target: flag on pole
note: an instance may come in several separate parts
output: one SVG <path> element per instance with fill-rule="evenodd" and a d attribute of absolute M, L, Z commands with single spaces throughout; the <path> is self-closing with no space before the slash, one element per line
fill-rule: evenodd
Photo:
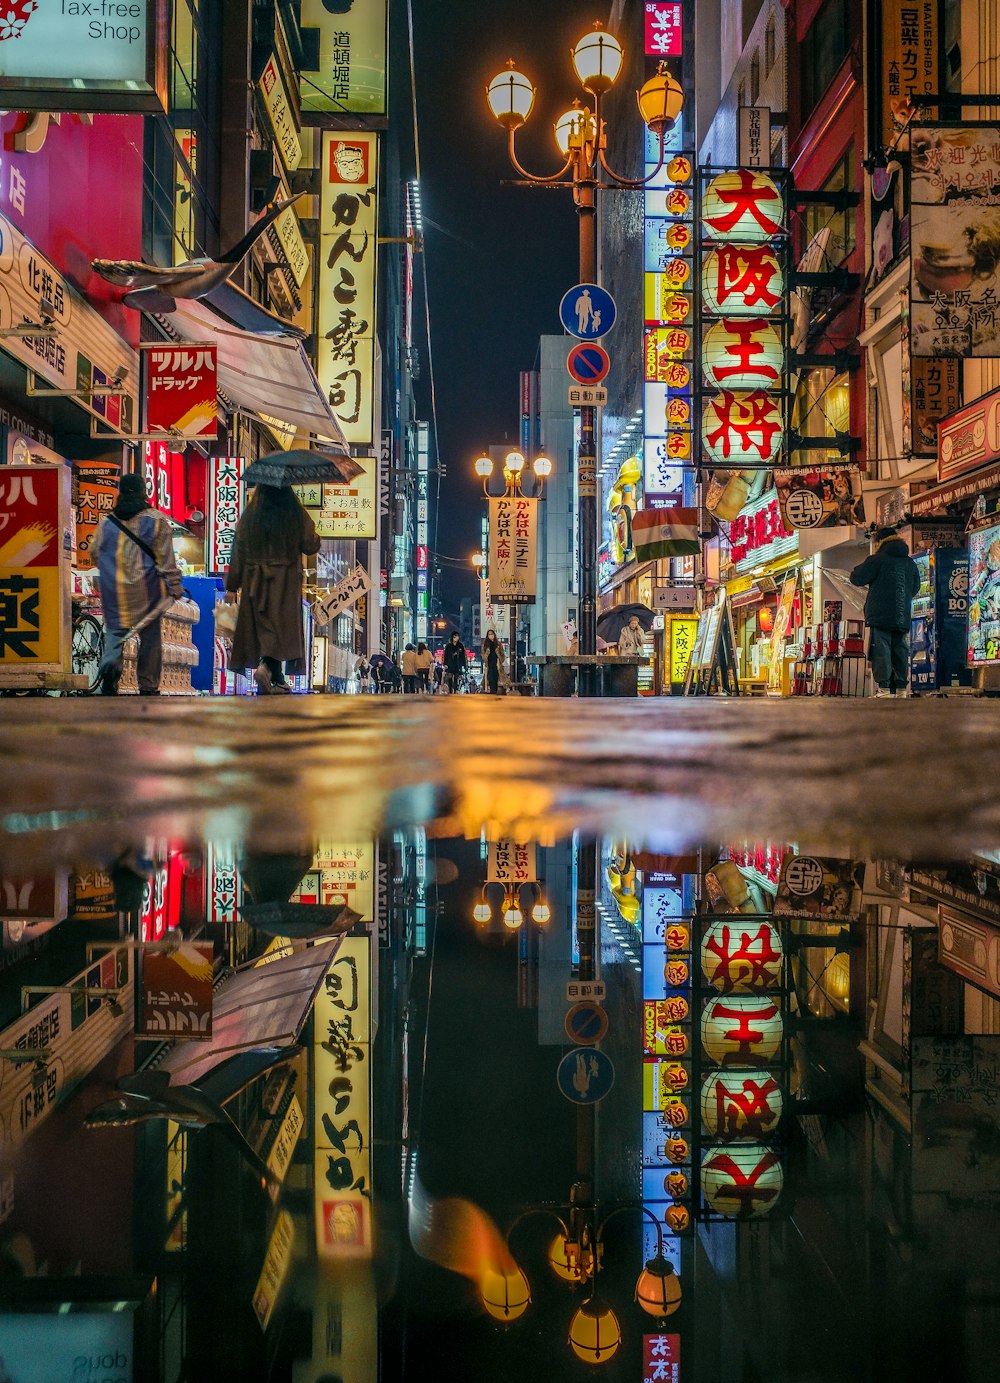
<path fill-rule="evenodd" d="M 700 547 L 698 536 L 698 513 L 696 508 L 676 507 L 672 508 L 645 508 L 635 513 L 632 520 L 632 537 L 636 560 L 645 560 L 662 557 L 674 557 L 696 554 Z"/>

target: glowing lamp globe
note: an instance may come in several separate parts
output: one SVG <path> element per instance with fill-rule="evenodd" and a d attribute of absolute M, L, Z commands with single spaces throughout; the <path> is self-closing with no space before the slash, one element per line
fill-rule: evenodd
<path fill-rule="evenodd" d="M 545 902 L 540 902 L 533 905 L 531 912 L 531 917 L 533 922 L 540 926 L 545 926 L 549 921 L 551 917 L 551 909 Z"/>
<path fill-rule="evenodd" d="M 727 1142 L 751 1141 L 771 1137 L 777 1129 L 783 1110 L 783 1094 L 777 1082 L 768 1071 L 724 1069 L 708 1076 L 702 1086 L 701 1109 L 703 1126 L 712 1136 Z"/>
<path fill-rule="evenodd" d="M 580 148 L 592 134 L 592 121 L 589 110 L 578 105 L 567 109 L 554 123 L 554 134 L 557 146 L 564 157 L 568 157 L 571 148 Z"/>
<path fill-rule="evenodd" d="M 486 1310 L 491 1317 L 506 1324 L 522 1316 L 530 1302 L 530 1289 L 527 1279 L 521 1270 L 515 1266 L 509 1270 L 486 1269 L 479 1281 L 480 1298 Z"/>
<path fill-rule="evenodd" d="M 475 465 L 476 474 L 483 479 L 487 479 L 493 474 L 494 464 L 492 458 L 485 454 L 476 459 Z"/>
<path fill-rule="evenodd" d="M 576 1284 L 580 1283 L 584 1278 L 578 1246 L 560 1233 L 553 1239 L 548 1249 L 548 1261 L 553 1271 L 564 1281 Z"/>
<path fill-rule="evenodd" d="M 661 63 L 657 74 L 647 80 L 637 94 L 637 102 L 641 117 L 649 129 L 658 136 L 666 133 L 673 128 L 681 112 L 684 102 L 683 90 L 677 79 L 666 70 L 665 64 Z"/>
<path fill-rule="evenodd" d="M 769 241 L 782 230 L 784 206 L 781 193 L 771 178 L 758 170 L 738 169 L 718 174 L 709 184 L 702 202 L 702 226 L 706 238 L 718 241 L 729 241 L 741 244 L 757 244 Z"/>
<path fill-rule="evenodd" d="M 703 1011 L 701 1029 L 702 1045 L 707 1056 L 721 1066 L 766 1064 L 776 1055 L 781 1045 L 783 1029 L 781 1012 L 775 1000 L 766 996 L 732 994 L 711 999 Z"/>
<path fill-rule="evenodd" d="M 726 468 L 739 468 L 744 465 L 774 464 L 784 443 L 784 422 L 779 399 L 763 390 L 738 393 L 724 389 L 705 405 L 702 424 L 702 443 L 707 455 L 720 466 Z M 711 880 L 712 870 L 705 880 Z"/>
<path fill-rule="evenodd" d="M 783 958 L 780 935 L 772 923 L 766 919 L 742 920 L 738 915 L 718 917 L 704 934 L 701 952 L 702 971 L 707 983 L 722 993 L 759 993 L 779 987 L 781 982 Z"/>
<path fill-rule="evenodd" d="M 535 473 L 539 478 L 546 479 L 551 475 L 552 469 L 552 460 L 545 456 L 538 456 L 533 463 L 533 468 Z"/>
<path fill-rule="evenodd" d="M 672 1264 L 662 1256 L 658 1256 L 647 1262 L 637 1282 L 635 1300 L 648 1315 L 658 1318 L 663 1318 L 674 1313 L 681 1304 L 682 1295 L 681 1286 Z"/>
<path fill-rule="evenodd" d="M 525 459 L 522 453 L 515 451 L 511 451 L 505 456 L 504 465 L 506 471 L 513 475 L 519 475 L 523 470 L 525 463 Z"/>
<path fill-rule="evenodd" d="M 771 1149 L 759 1144 L 742 1145 L 710 1148 L 703 1157 L 701 1172 L 702 1193 L 706 1202 L 715 1212 L 728 1218 L 745 1219 L 759 1218 L 770 1213 L 779 1198 L 783 1185 L 783 1171 L 778 1157 Z"/>
<path fill-rule="evenodd" d="M 585 90 L 600 95 L 610 89 L 620 72 L 623 61 L 623 53 L 620 43 L 613 35 L 605 31 L 599 23 L 595 23 L 594 28 L 579 41 L 573 50 L 573 62 L 578 77 Z"/>
<path fill-rule="evenodd" d="M 528 79 L 511 67 L 494 77 L 487 88 L 487 100 L 494 117 L 508 129 L 515 129 L 527 120 L 534 103 L 535 89 Z"/>
<path fill-rule="evenodd" d="M 492 919 L 492 909 L 488 903 L 478 903 L 473 910 L 473 920 L 478 924 L 488 924 Z"/>
<path fill-rule="evenodd" d="M 777 257 L 770 249 L 762 246 L 728 245 L 710 251 L 705 260 L 702 271 L 702 301 L 704 311 L 712 315 L 741 316 L 770 316 L 781 306 L 784 287 L 783 273 Z"/>
<path fill-rule="evenodd" d="M 600 1299 L 595 1297 L 583 1303 L 574 1315 L 570 1324 L 568 1341 L 577 1357 L 588 1364 L 599 1364 L 607 1362 L 617 1351 L 621 1342 L 621 1329 L 617 1318 L 609 1306 Z"/>
<path fill-rule="evenodd" d="M 523 914 L 519 906 L 510 906 L 505 909 L 503 916 L 503 920 L 505 927 L 512 931 L 517 930 L 523 923 Z"/>
<path fill-rule="evenodd" d="M 705 335 L 702 350 L 702 367 L 707 383 L 719 389 L 736 391 L 773 390 L 780 387 L 784 360 L 784 351 L 781 337 L 776 329 L 765 320 L 758 318 L 724 318 L 714 323 Z"/>

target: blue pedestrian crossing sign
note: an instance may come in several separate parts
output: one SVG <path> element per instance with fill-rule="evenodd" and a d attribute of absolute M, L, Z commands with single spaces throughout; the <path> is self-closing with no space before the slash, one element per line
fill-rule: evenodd
<path fill-rule="evenodd" d="M 598 343 L 580 342 L 573 346 L 567 357 L 567 370 L 572 379 L 582 385 L 598 384 L 607 377 L 610 367 L 610 359 L 606 350 Z"/>
<path fill-rule="evenodd" d="M 596 340 L 609 332 L 615 324 L 617 311 L 614 299 L 606 290 L 595 284 L 582 283 L 575 286 L 564 295 L 560 304 L 560 319 L 565 331 L 581 340 Z"/>
<path fill-rule="evenodd" d="M 602 1052 L 593 1048 L 578 1047 L 566 1054 L 560 1061 L 557 1072 L 557 1083 L 562 1094 L 572 1103 L 579 1105 L 599 1103 L 610 1091 L 615 1081 L 615 1070 L 611 1059 Z"/>

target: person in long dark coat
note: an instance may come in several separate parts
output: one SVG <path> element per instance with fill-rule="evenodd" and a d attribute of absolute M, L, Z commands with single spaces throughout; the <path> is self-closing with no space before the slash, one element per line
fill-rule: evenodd
<path fill-rule="evenodd" d="M 919 568 L 910 555 L 905 541 L 897 536 L 895 530 L 886 528 L 875 532 L 876 548 L 868 558 L 850 572 L 851 584 L 869 587 L 864 608 L 865 623 L 869 626 L 869 660 L 877 687 L 876 696 L 909 695 L 909 637 L 912 603 L 920 588 Z"/>
<path fill-rule="evenodd" d="M 313 521 L 291 489 L 259 485 L 238 522 L 226 582 L 227 593 L 241 593 L 233 645 L 232 666 L 238 668 L 254 667 L 254 678 L 261 694 L 290 691 L 285 674 L 303 663 L 305 654 L 302 605 L 303 591 L 302 556 L 316 553 L 321 545 Z"/>

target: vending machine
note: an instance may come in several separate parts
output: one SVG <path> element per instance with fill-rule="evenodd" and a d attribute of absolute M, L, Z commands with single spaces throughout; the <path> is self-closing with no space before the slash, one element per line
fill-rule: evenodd
<path fill-rule="evenodd" d="M 921 574 L 921 586 L 911 611 L 910 656 L 911 690 L 914 694 L 932 692 L 947 686 L 970 685 L 971 675 L 966 658 L 969 568 L 968 553 L 963 549 L 939 547 L 913 555 Z"/>

